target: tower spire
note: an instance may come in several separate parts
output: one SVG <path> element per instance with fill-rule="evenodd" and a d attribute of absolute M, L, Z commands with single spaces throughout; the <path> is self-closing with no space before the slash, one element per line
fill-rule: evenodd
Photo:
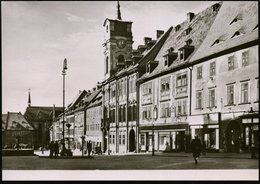
<path fill-rule="evenodd" d="M 119 1 L 117 1 L 117 18 L 118 20 L 122 20 L 121 16 L 120 7 Z"/>
<path fill-rule="evenodd" d="M 28 107 L 32 106 L 31 105 L 31 101 L 30 92 L 30 87 L 29 89 L 28 102 Z"/>

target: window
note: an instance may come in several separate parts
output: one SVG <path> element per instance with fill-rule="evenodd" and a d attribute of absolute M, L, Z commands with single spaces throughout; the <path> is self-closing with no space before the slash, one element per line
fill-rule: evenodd
<path fill-rule="evenodd" d="M 200 91 L 196 93 L 196 108 L 201 109 L 202 109 L 202 91 Z"/>
<path fill-rule="evenodd" d="M 234 103 L 234 84 L 230 85 L 228 85 L 227 88 L 227 105 L 233 105 Z"/>
<path fill-rule="evenodd" d="M 256 101 L 259 101 L 259 79 L 256 79 Z"/>
<path fill-rule="evenodd" d="M 107 56 L 106 59 L 106 63 L 105 67 L 106 69 L 105 73 L 108 73 L 108 63 L 109 65 L 108 61 L 109 63 L 108 59 L 109 60 Z"/>
<path fill-rule="evenodd" d="M 215 107 L 216 106 L 215 101 L 216 97 L 215 92 L 215 87 L 214 89 L 210 89 L 209 92 L 209 107 Z"/>
<path fill-rule="evenodd" d="M 124 65 L 125 61 L 124 56 L 123 55 L 119 55 L 118 58 L 118 63 L 122 64 L 123 63 Z"/>
<path fill-rule="evenodd" d="M 234 70 L 234 56 L 230 56 L 229 58 L 228 56 L 228 71 Z"/>
<path fill-rule="evenodd" d="M 145 145 L 145 135 L 143 134 L 141 134 L 141 145 Z"/>
<path fill-rule="evenodd" d="M 214 76 L 216 71 L 216 62 L 214 61 L 215 62 L 211 62 L 210 65 L 210 76 Z"/>
<path fill-rule="evenodd" d="M 231 38 L 233 38 L 239 36 L 241 33 L 238 31 L 236 31 Z"/>
<path fill-rule="evenodd" d="M 169 103 L 163 103 L 165 104 L 161 104 L 161 118 L 171 117 L 171 113 L 169 105 Z"/>
<path fill-rule="evenodd" d="M 125 136 L 126 132 L 124 130 L 122 137 L 122 144 L 125 145 Z"/>
<path fill-rule="evenodd" d="M 149 73 L 150 73 L 150 66 L 149 62 L 146 66 L 146 72 Z"/>
<path fill-rule="evenodd" d="M 122 135 L 122 131 L 120 131 L 119 134 L 119 144 L 122 144 L 121 139 Z"/>
<path fill-rule="evenodd" d="M 192 43 L 192 39 L 188 39 L 186 42 L 185 40 L 186 44 L 187 45 L 191 45 Z"/>
<path fill-rule="evenodd" d="M 187 115 L 187 100 L 180 100 L 178 101 L 177 102 L 177 113 L 176 111 L 178 117 L 179 116 Z"/>
<path fill-rule="evenodd" d="M 183 75 L 181 75 L 177 76 L 177 87 L 186 86 L 187 84 L 187 75 L 185 74 Z"/>
<path fill-rule="evenodd" d="M 248 65 L 249 63 L 249 52 L 247 51 L 243 52 L 242 53 L 242 67 L 244 67 Z"/>
<path fill-rule="evenodd" d="M 202 66 L 198 66 L 197 69 L 197 79 L 201 79 L 202 77 Z"/>
<path fill-rule="evenodd" d="M 241 83 L 241 103 L 248 103 L 249 101 L 249 95 L 248 97 L 249 93 L 248 91 L 249 89 L 249 83 L 247 82 L 243 82 L 245 83 Z"/>
<path fill-rule="evenodd" d="M 150 82 L 151 83 L 144 84 L 143 87 L 143 92 L 144 96 L 146 94 L 151 94 L 152 92 L 152 83 Z"/>
<path fill-rule="evenodd" d="M 161 80 L 161 93 L 166 92 L 164 91 L 169 91 L 170 89 L 170 85 L 169 87 L 170 81 L 170 77 L 162 79 Z"/>
<path fill-rule="evenodd" d="M 184 59 L 184 50 L 182 48 L 180 51 L 180 60 Z"/>
<path fill-rule="evenodd" d="M 179 74 L 181 75 L 177 75 L 176 84 L 176 94 L 178 95 L 182 94 L 186 94 L 187 92 L 187 74 Z"/>
<path fill-rule="evenodd" d="M 143 120 L 146 120 L 144 119 L 149 120 L 152 118 L 151 115 L 151 106 L 147 107 L 143 107 Z"/>
<path fill-rule="evenodd" d="M 189 35 L 192 29 L 191 27 L 190 27 L 186 29 L 186 35 Z"/>

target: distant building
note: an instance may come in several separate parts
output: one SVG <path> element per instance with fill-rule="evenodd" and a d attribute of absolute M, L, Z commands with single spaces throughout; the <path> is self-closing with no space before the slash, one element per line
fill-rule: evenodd
<path fill-rule="evenodd" d="M 91 141 L 92 143 L 93 149 L 97 147 L 102 148 L 103 143 L 104 144 L 103 140 L 103 136 L 101 128 L 102 112 L 102 96 L 101 89 L 98 89 L 94 91 L 93 92 L 89 97 L 92 98 L 91 103 L 85 107 L 86 115 L 86 129 L 85 140 L 87 141 Z"/>
<path fill-rule="evenodd" d="M 31 106 L 31 101 L 30 92 L 29 90 L 28 102 L 28 106 L 24 114 L 25 119 L 26 119 L 31 126 L 35 129 L 34 136 L 34 148 L 37 149 L 40 147 L 48 147 L 50 140 L 50 136 L 49 129 L 52 124 L 53 120 L 63 112 L 63 108 L 62 107 L 58 107 L 52 106 L 54 107 L 42 106 Z"/>
<path fill-rule="evenodd" d="M 17 147 L 17 143 L 19 143 L 20 148 L 33 148 L 34 144 L 33 145 L 34 139 L 34 129 L 27 121 L 21 113 L 13 112 L 9 112 L 6 114 L 2 114 L 2 148 L 6 149 L 15 148 Z"/>

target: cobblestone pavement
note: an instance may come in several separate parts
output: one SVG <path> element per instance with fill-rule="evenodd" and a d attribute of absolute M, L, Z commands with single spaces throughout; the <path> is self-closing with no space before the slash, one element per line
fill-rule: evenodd
<path fill-rule="evenodd" d="M 251 154 L 227 153 L 207 153 L 206 155 L 202 155 L 199 159 L 199 163 L 195 166 L 191 153 L 155 153 L 155 156 L 151 156 L 151 153 L 137 153 L 139 154 L 130 153 L 126 155 L 95 155 L 94 158 L 90 159 L 87 157 L 81 157 L 80 154 L 74 154 L 74 156 L 69 159 L 59 157 L 57 158 L 48 158 L 48 152 L 45 152 L 45 154 L 39 154 L 39 156 L 21 156 L 17 157 L 13 156 L 8 156 L 2 157 L 2 169 L 13 170 L 83 170 L 97 170 L 95 169 L 104 170 L 136 170 L 143 169 L 152 170 L 165 169 L 169 170 L 180 169 L 259 169 L 259 159 L 251 159 Z"/>

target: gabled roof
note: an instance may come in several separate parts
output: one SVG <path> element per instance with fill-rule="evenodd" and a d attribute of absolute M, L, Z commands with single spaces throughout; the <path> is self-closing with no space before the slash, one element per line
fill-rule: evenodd
<path fill-rule="evenodd" d="M 146 73 L 137 80 L 140 81 L 144 81 L 156 76 L 165 72 L 165 73 L 173 70 L 178 67 L 184 66 L 196 52 L 207 34 L 210 27 L 214 21 L 219 10 L 213 11 L 212 6 L 206 9 L 195 15 L 195 17 L 189 22 L 186 20 L 180 24 L 177 25 L 179 29 L 172 29 L 163 45 L 158 53 L 154 59 L 159 62 L 158 66 L 150 73 Z M 178 53 L 179 49 L 183 48 L 186 44 L 188 40 L 193 43 L 190 44 L 195 49 L 191 53 L 184 61 L 177 57 L 170 66 L 165 66 L 165 56 L 170 48 L 172 48 L 174 52 Z M 192 28 L 189 34 L 185 33 L 188 28 Z"/>
<path fill-rule="evenodd" d="M 198 50 L 191 59 L 191 61 L 195 61 L 221 52 L 235 47 L 247 43 L 258 40 L 258 29 L 254 29 L 258 24 L 258 1 L 224 1 L 215 20 L 202 44 Z M 241 31 L 241 34 L 237 36 L 234 36 L 236 31 Z M 221 42 L 217 44 L 212 44 L 220 38 Z M 234 21 L 235 18 L 238 21 Z"/>
<path fill-rule="evenodd" d="M 98 95 L 96 95 L 86 108 L 87 109 L 92 108 L 90 107 L 101 106 L 102 102 L 102 93 L 98 93 Z"/>
<path fill-rule="evenodd" d="M 29 123 L 35 122 L 50 121 L 53 119 L 53 113 L 54 107 L 35 106 L 29 106 L 28 108 L 27 106 L 25 113 L 24 112 L 24 117 L 26 118 Z M 55 107 L 55 117 L 56 117 L 61 113 L 63 112 L 63 108 L 61 107 Z"/>
<path fill-rule="evenodd" d="M 87 94 L 86 90 L 82 90 L 84 91 L 79 91 L 81 92 L 77 94 L 77 95 L 72 102 L 67 108 L 71 108 L 72 106 L 72 108 L 76 106 L 86 95 Z"/>
<path fill-rule="evenodd" d="M 8 114 L 2 114 L 2 129 L 3 127 L 3 121 L 5 121 L 5 125 L 4 130 L 34 130 L 34 129 L 28 122 L 21 113 L 13 112 L 8 112 Z"/>

